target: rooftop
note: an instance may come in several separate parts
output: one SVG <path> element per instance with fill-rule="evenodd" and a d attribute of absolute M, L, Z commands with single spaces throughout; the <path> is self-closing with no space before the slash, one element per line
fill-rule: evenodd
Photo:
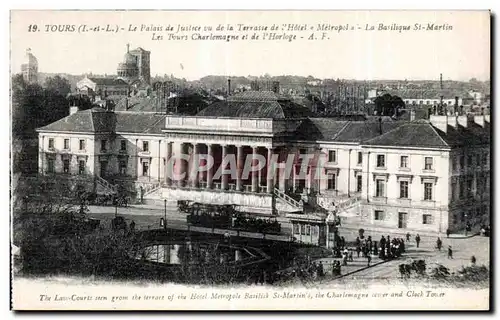
<path fill-rule="evenodd" d="M 164 127 L 164 120 L 166 116 L 154 113 L 138 112 L 123 112 L 117 111 L 115 112 L 107 111 L 101 108 L 93 108 L 86 110 L 77 112 L 48 125 L 38 129 L 38 131 L 63 132 L 98 133 L 107 133 L 111 132 L 153 134 L 161 134 Z"/>
<path fill-rule="evenodd" d="M 106 77 L 89 77 L 87 78 L 98 85 L 119 85 L 128 86 L 128 85 L 124 80 L 116 78 Z"/>
<path fill-rule="evenodd" d="M 245 118 L 269 118 L 278 119 L 303 118 L 312 116 L 311 111 L 307 108 L 291 101 L 270 91 L 247 91 L 228 97 L 226 101 L 217 102 L 209 106 L 197 114 L 197 116 L 206 117 L 222 117 Z"/>

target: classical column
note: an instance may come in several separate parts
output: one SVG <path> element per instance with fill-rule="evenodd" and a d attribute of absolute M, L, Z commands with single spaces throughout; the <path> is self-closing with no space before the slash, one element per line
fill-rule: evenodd
<path fill-rule="evenodd" d="M 179 157 L 180 167 L 180 175 L 184 175 L 184 177 L 180 177 L 179 186 L 184 187 L 188 178 L 189 173 L 187 169 L 188 169 L 188 164 L 189 166 L 188 160 L 183 159 L 183 157 L 187 156 L 187 143 L 181 143 L 180 153 Z"/>
<path fill-rule="evenodd" d="M 207 176 L 207 182 L 206 187 L 207 189 L 211 189 L 212 188 L 213 178 L 213 172 L 214 168 L 213 164 L 209 169 L 208 167 Z M 207 144 L 207 149 L 208 157 L 212 159 L 213 162 L 213 145 L 211 144 Z"/>
<path fill-rule="evenodd" d="M 252 192 L 257 192 L 258 190 L 258 172 L 253 170 L 252 171 L 252 189 L 251 187 Z M 252 165 L 254 168 L 257 164 L 257 156 L 258 147 L 252 147 Z"/>
<path fill-rule="evenodd" d="M 199 165 L 199 155 L 198 157 L 200 144 L 198 143 L 194 143 L 193 146 L 193 152 L 192 157 L 191 168 L 190 173 L 191 185 L 194 189 L 198 187 L 199 175 L 198 171 Z"/>
<path fill-rule="evenodd" d="M 244 165 L 243 160 L 243 146 L 239 145 L 238 147 L 237 145 L 237 169 L 236 184 L 236 188 L 238 191 L 242 191 L 242 178 L 241 178 L 243 166 Z"/>
<path fill-rule="evenodd" d="M 166 144 L 166 153 L 165 172 L 165 182 L 167 186 L 171 186 L 172 184 L 172 180 L 173 168 L 173 164 L 170 160 L 172 156 L 172 143 L 167 141 Z"/>
<path fill-rule="evenodd" d="M 222 157 L 221 161 L 222 171 L 220 172 L 224 172 L 228 165 L 225 159 L 228 153 L 228 149 L 229 147 L 228 145 L 224 145 L 223 147 L 222 145 Z M 228 188 L 228 175 L 224 173 L 221 176 L 221 182 L 222 190 L 227 190 Z"/>
<path fill-rule="evenodd" d="M 268 147 L 267 151 L 267 185 L 267 193 L 271 193 L 273 192 L 274 184 L 274 166 L 271 162 L 273 151 L 272 147 Z"/>
<path fill-rule="evenodd" d="M 287 186 L 287 181 L 288 177 L 286 176 L 287 172 L 285 165 L 286 165 L 286 161 L 287 157 L 286 150 L 284 147 L 280 147 L 278 159 L 278 162 L 280 165 L 278 177 L 278 186 L 281 191 L 286 192 Z"/>

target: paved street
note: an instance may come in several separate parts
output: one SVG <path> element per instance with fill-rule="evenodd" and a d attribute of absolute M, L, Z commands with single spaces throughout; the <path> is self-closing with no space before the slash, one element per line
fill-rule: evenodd
<path fill-rule="evenodd" d="M 428 270 L 441 263 L 453 272 L 464 266 L 470 265 L 471 256 L 475 255 L 478 265 L 489 265 L 489 242 L 490 238 L 479 236 L 463 239 L 453 238 L 447 239 L 445 235 L 441 238 L 443 247 L 440 252 L 436 248 L 436 237 L 421 235 L 421 246 L 417 249 L 413 233 L 410 241 L 405 243 L 407 251 L 401 259 L 390 261 L 355 273 L 346 277 L 346 279 L 383 279 L 399 277 L 398 265 L 405 260 L 416 259 L 425 259 Z M 125 208 L 118 208 L 118 214 L 124 216 L 128 222 L 134 220 L 137 229 L 145 230 L 158 228 L 160 220 L 164 215 L 165 211 L 163 207 L 142 205 Z M 187 230 L 186 215 L 178 211 L 176 207 L 167 206 L 167 221 L 170 228 Z M 102 220 L 102 224 L 109 224 L 115 213 L 115 207 L 90 206 L 90 216 Z M 367 264 L 367 258 L 357 258 L 354 252 L 354 262 L 350 262 L 347 266 L 342 266 L 342 274 L 365 268 Z M 347 242 L 353 242 L 358 235 L 356 230 L 340 228 L 340 236 L 344 236 Z M 373 240 L 378 242 L 382 235 L 394 237 L 390 233 L 372 232 L 366 232 L 365 237 L 372 236 Z M 323 263 L 326 272 L 331 274 L 331 264 L 334 258 L 324 258 L 319 260 Z M 453 259 L 447 259 L 447 249 L 450 244 L 453 251 Z M 282 224 L 283 233 L 290 234 L 289 224 Z M 376 264 L 381 261 L 377 257 L 373 256 L 371 265 Z M 275 238 L 269 235 L 269 239 Z"/>
<path fill-rule="evenodd" d="M 456 272 L 463 266 L 467 266 L 471 265 L 471 258 L 473 254 L 476 258 L 476 265 L 485 265 L 489 267 L 489 238 L 480 236 L 476 236 L 465 239 L 450 239 L 442 238 L 443 248 L 439 252 L 435 247 L 436 245 L 435 240 L 438 238 L 423 237 L 418 250 L 414 241 L 410 241 L 408 251 L 401 259 L 388 262 L 353 274 L 346 277 L 350 279 L 383 279 L 400 277 L 398 266 L 406 260 L 415 259 L 425 259 L 428 271 L 435 267 L 437 264 L 441 264 L 449 268 L 451 272 Z M 453 252 L 453 259 L 448 259 L 447 254 L 448 245 L 451 245 Z"/>

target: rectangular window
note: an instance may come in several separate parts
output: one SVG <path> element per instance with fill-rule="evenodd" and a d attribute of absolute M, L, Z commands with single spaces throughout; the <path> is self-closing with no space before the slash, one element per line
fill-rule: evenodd
<path fill-rule="evenodd" d="M 330 174 L 328 178 L 328 189 L 331 190 L 336 190 L 336 174 Z"/>
<path fill-rule="evenodd" d="M 408 168 L 408 156 L 401 156 L 400 161 L 400 168 Z"/>
<path fill-rule="evenodd" d="M 385 166 L 385 155 L 377 155 L 377 162 L 376 164 L 378 168 L 384 168 Z"/>
<path fill-rule="evenodd" d="M 48 143 L 48 148 L 52 150 L 53 148 L 54 150 L 54 140 L 53 138 L 49 138 Z"/>
<path fill-rule="evenodd" d="M 126 175 L 127 171 L 127 164 L 125 160 L 120 160 L 119 165 L 119 171 L 121 175 Z"/>
<path fill-rule="evenodd" d="M 377 179 L 376 182 L 376 197 L 385 197 L 385 181 L 381 179 Z"/>
<path fill-rule="evenodd" d="M 432 224 L 432 215 L 428 214 L 425 214 L 421 217 L 423 217 L 422 222 L 424 224 Z"/>
<path fill-rule="evenodd" d="M 377 220 L 384 220 L 384 211 L 380 210 L 375 210 L 374 215 L 374 219 Z"/>
<path fill-rule="evenodd" d="M 431 157 L 425 157 L 425 170 L 433 170 L 433 158 Z"/>
<path fill-rule="evenodd" d="M 332 150 L 330 150 L 329 153 L 329 162 L 334 162 L 335 164 L 336 160 L 336 151 Z"/>
<path fill-rule="evenodd" d="M 120 150 L 122 151 L 126 151 L 127 149 L 127 141 L 125 140 L 121 140 L 120 143 Z"/>
<path fill-rule="evenodd" d="M 85 145 L 85 140 L 81 139 L 79 141 L 79 150 L 85 150 L 86 146 Z"/>
<path fill-rule="evenodd" d="M 460 164 L 460 169 L 464 169 L 465 167 L 465 158 L 462 154 L 459 159 L 461 160 L 459 160 Z"/>
<path fill-rule="evenodd" d="M 64 150 L 69 150 L 70 148 L 70 140 L 68 139 L 64 139 Z"/>
<path fill-rule="evenodd" d="M 143 176 L 149 176 L 149 162 L 143 162 L 142 165 L 142 170 Z"/>
<path fill-rule="evenodd" d="M 357 161 L 358 165 L 361 165 L 363 161 L 363 156 L 362 152 L 358 152 L 358 157 Z"/>
<path fill-rule="evenodd" d="M 54 173 L 55 171 L 55 163 L 54 159 L 48 159 L 47 170 L 48 173 Z"/>
<path fill-rule="evenodd" d="M 293 223 L 293 234 L 300 234 L 299 224 L 295 223 Z"/>
<path fill-rule="evenodd" d="M 102 141 L 101 139 L 101 151 L 106 151 L 107 149 L 107 140 L 103 139 Z"/>
<path fill-rule="evenodd" d="M 143 141 L 143 152 L 149 152 L 149 142 L 147 141 Z"/>
<path fill-rule="evenodd" d="M 361 174 L 360 173 L 357 177 L 357 192 L 362 192 L 362 185 L 363 181 L 362 181 L 363 179 Z"/>
<path fill-rule="evenodd" d="M 477 153 L 479 154 L 476 154 L 475 160 L 475 164 L 476 166 L 480 166 L 481 164 L 481 154 Z"/>
<path fill-rule="evenodd" d="M 300 224 L 301 230 L 301 235 L 305 235 L 305 225 L 304 224 Z"/>
<path fill-rule="evenodd" d="M 407 181 L 400 181 L 400 198 L 407 199 L 408 197 L 409 182 Z"/>
<path fill-rule="evenodd" d="M 455 158 L 453 158 L 452 163 L 452 170 L 455 171 L 457 170 L 457 159 Z"/>
<path fill-rule="evenodd" d="M 79 160 L 78 163 L 78 169 L 79 167 L 78 171 L 80 175 L 86 174 L 85 173 L 86 162 L 83 160 Z"/>
<path fill-rule="evenodd" d="M 69 159 L 64 159 L 63 162 L 63 172 L 65 173 L 69 173 L 70 169 L 70 163 Z"/>
<path fill-rule="evenodd" d="M 433 198 L 432 194 L 433 188 L 433 184 L 431 183 L 424 183 L 424 200 L 429 200 L 430 202 Z"/>
<path fill-rule="evenodd" d="M 311 233 L 311 226 L 309 225 L 305 225 L 306 229 L 306 235 L 310 235 Z"/>

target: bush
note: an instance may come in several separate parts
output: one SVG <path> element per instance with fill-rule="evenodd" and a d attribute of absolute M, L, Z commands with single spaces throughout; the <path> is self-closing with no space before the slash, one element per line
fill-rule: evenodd
<path fill-rule="evenodd" d="M 481 266 L 477 266 L 473 265 L 475 266 L 462 267 L 462 269 L 458 271 L 458 277 L 464 280 L 477 282 L 478 281 L 483 281 L 488 280 L 490 275 L 489 271 L 487 267 L 483 265 Z"/>
<path fill-rule="evenodd" d="M 437 267 L 433 268 L 430 275 L 432 278 L 439 279 L 445 279 L 449 277 L 450 276 L 450 272 L 448 268 L 440 264 Z"/>

